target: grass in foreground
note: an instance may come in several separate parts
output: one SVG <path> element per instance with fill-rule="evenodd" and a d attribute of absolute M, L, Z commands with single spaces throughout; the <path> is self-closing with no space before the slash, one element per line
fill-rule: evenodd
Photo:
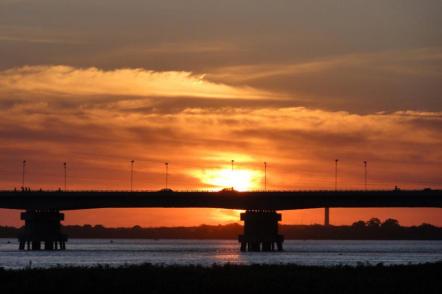
<path fill-rule="evenodd" d="M 173 266 L 136 265 L 114 268 L 100 266 L 87 268 L 83 267 L 62 267 L 46 269 L 0 270 L 0 293 L 84 293 L 202 293 L 268 293 L 272 294 L 283 293 L 389 293 L 442 293 L 442 262 L 430 264 L 391 266 L 367 266 L 349 267 L 345 266 L 329 267 L 322 267 L 287 265 L 252 265 L 248 266 L 234 265 L 213 266 L 209 268 L 197 266 Z"/>

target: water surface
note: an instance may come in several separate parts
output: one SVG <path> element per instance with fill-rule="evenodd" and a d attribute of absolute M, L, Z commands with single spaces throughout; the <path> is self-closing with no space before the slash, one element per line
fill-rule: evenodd
<path fill-rule="evenodd" d="M 215 264 L 233 263 L 238 264 L 284 264 L 291 263 L 303 265 L 317 265 L 321 266 L 342 265 L 356 265 L 360 263 L 375 264 L 382 263 L 387 265 L 394 264 L 409 264 L 442 261 L 442 241 L 367 241 L 335 240 L 288 240 L 284 242 L 284 252 L 240 252 L 238 242 L 234 240 L 150 240 L 118 239 L 114 240 L 106 239 L 72 239 L 67 242 L 67 251 L 18 251 L 17 239 L 0 239 L 0 267 L 9 268 L 42 267 L 48 267 L 68 265 L 75 266 L 109 265 L 114 266 L 118 265 L 147 263 L 169 265 L 175 264 L 182 265 L 190 264 L 208 266 Z"/>

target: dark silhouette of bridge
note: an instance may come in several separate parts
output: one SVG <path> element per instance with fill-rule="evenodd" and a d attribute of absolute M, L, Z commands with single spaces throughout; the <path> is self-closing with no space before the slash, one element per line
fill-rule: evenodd
<path fill-rule="evenodd" d="M 26 210 L 20 216 L 26 223 L 19 237 L 20 249 L 26 249 L 40 250 L 42 241 L 46 250 L 65 249 L 66 236 L 61 233 L 61 222 L 64 218 L 62 211 L 84 209 L 109 208 L 171 207 L 180 208 L 214 208 L 246 210 L 240 217 L 245 222 L 243 235 L 239 236 L 242 251 L 271 251 L 275 249 L 282 250 L 283 236 L 278 234 L 278 223 L 282 216 L 275 211 L 317 208 L 352 208 L 375 207 L 429 207 L 442 208 L 442 190 L 434 190 L 428 189 L 418 190 L 366 191 L 270 191 L 240 192 L 229 190 L 217 192 L 186 191 L 177 192 L 168 189 L 161 191 L 60 191 L 0 191 L 0 208 Z"/>

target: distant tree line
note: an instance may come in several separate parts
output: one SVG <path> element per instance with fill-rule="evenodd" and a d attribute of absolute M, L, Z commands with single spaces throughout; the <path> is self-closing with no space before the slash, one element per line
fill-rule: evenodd
<path fill-rule="evenodd" d="M 409 227 L 401 226 L 397 220 L 389 218 L 382 222 L 377 218 L 372 218 L 367 221 L 358 221 L 349 226 L 297 225 L 280 225 L 280 233 L 284 235 L 285 239 L 311 239 L 366 240 L 442 240 L 442 228 L 424 223 L 418 226 L 411 226 Z M 101 225 L 85 225 L 81 226 L 77 225 L 63 226 L 62 230 L 71 238 L 101 238 L 116 239 L 120 238 L 135 239 L 236 239 L 243 231 L 243 226 L 235 223 L 226 225 L 202 225 L 194 227 L 169 227 L 143 228 L 139 226 L 135 226 L 131 228 L 108 228 Z M 0 226 L 0 238 L 15 238 L 21 228 Z"/>
<path fill-rule="evenodd" d="M 361 220 L 353 223 L 351 226 L 334 226 L 312 225 L 281 225 L 280 230 L 286 239 L 332 239 L 343 240 L 347 239 L 356 240 L 442 240 L 442 228 L 424 223 L 418 226 L 401 226 L 396 219 L 389 218 L 382 222 L 377 218 L 372 218 L 366 222 Z"/>

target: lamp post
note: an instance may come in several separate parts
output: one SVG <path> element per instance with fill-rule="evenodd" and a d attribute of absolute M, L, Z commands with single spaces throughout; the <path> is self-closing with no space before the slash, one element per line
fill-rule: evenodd
<path fill-rule="evenodd" d="M 329 226 L 330 224 L 330 209 L 329 207 L 325 207 L 324 212 L 324 226 Z M 337 191 L 338 185 L 338 164 L 339 160 L 337 159 L 335 159 L 335 191 Z"/>
<path fill-rule="evenodd" d="M 168 167 L 169 163 L 167 162 L 165 162 L 166 176 L 165 175 L 166 186 L 166 190 L 168 187 Z"/>
<path fill-rule="evenodd" d="M 64 171 L 64 191 L 67 191 L 67 162 L 65 162 L 63 163 Z"/>
<path fill-rule="evenodd" d="M 364 188 L 366 192 L 367 189 L 367 165 L 368 165 L 367 161 L 363 161 L 364 167 Z"/>
<path fill-rule="evenodd" d="M 23 160 L 22 165 L 22 189 L 25 189 L 25 172 L 26 164 L 26 160 Z"/>
<path fill-rule="evenodd" d="M 231 183 L 232 187 L 231 188 L 233 192 L 234 189 L 234 173 L 233 175 L 234 169 L 234 160 L 231 160 Z"/>
<path fill-rule="evenodd" d="M 132 160 L 130 161 L 131 165 L 131 169 L 130 180 L 130 190 L 132 193 L 133 189 L 133 174 L 134 160 Z"/>
<path fill-rule="evenodd" d="M 267 169 L 267 162 L 264 162 L 264 191 L 268 190 L 267 189 L 267 181 L 266 177 L 267 171 L 266 173 Z"/>
<path fill-rule="evenodd" d="M 337 191 L 338 187 L 338 161 L 340 160 L 336 159 L 335 160 L 335 191 Z"/>

